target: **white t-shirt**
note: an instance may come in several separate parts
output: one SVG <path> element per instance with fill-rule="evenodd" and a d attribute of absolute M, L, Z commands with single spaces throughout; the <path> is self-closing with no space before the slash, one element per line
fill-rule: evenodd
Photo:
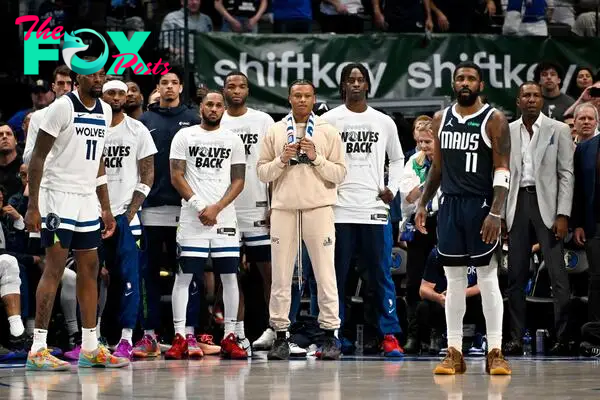
<path fill-rule="evenodd" d="M 39 128 L 56 138 L 45 162 L 41 186 L 47 189 L 80 194 L 94 194 L 96 190 L 96 180 L 100 162 L 103 152 L 106 133 L 112 119 L 112 111 L 109 105 L 98 98 L 96 104 L 92 109 L 86 107 L 80 102 L 78 93 L 75 91 L 69 94 L 64 95 L 47 107 L 47 112 Z"/>
<path fill-rule="evenodd" d="M 124 119 L 117 125 L 109 128 L 104 148 L 104 155 L 105 167 L 108 183 L 109 198 L 113 215 L 119 215 L 124 213 L 131 202 L 136 185 L 140 182 L 138 167 L 138 161 L 149 156 L 158 153 L 149 130 L 140 122 L 126 115 Z"/>
<path fill-rule="evenodd" d="M 231 183 L 231 165 L 246 164 L 244 144 L 237 134 L 223 128 L 213 131 L 207 131 L 198 126 L 183 128 L 174 137 L 171 146 L 170 159 L 185 160 L 186 164 L 185 179 L 195 194 L 207 206 L 217 203 L 225 194 Z M 180 223 L 194 222 L 197 229 L 193 236 L 201 238 L 214 238 L 223 234 L 222 229 L 237 229 L 237 221 L 235 207 L 233 202 L 223 209 L 217 216 L 217 224 L 211 227 L 203 225 L 198 218 L 198 212 L 184 200 L 182 200 Z"/>
<path fill-rule="evenodd" d="M 240 232 L 249 232 L 259 230 L 265 223 L 266 213 L 268 209 L 268 194 L 267 185 L 259 180 L 256 168 L 260 143 L 267 131 L 274 121 L 268 114 L 249 108 L 244 115 L 237 117 L 232 117 L 225 112 L 221 122 L 221 127 L 235 133 L 242 139 L 244 146 L 246 161 L 245 186 L 242 192 L 235 200 L 235 207 L 237 214 Z"/>
<path fill-rule="evenodd" d="M 338 201 L 334 209 L 336 223 L 381 224 L 387 224 L 389 207 L 378 197 L 380 192 L 385 189 L 384 176 L 386 153 L 389 159 L 389 177 L 387 186 L 395 195 L 398 190 L 404 164 L 404 158 L 397 131 L 396 125 L 390 117 L 370 107 L 364 113 L 356 113 L 349 110 L 344 104 L 327 112 L 321 117 L 337 128 L 340 132 L 343 144 L 347 169 L 347 174 L 343 183 L 338 186 Z"/>
<path fill-rule="evenodd" d="M 23 161 L 25 164 L 29 164 L 38 134 L 39 129 L 45 117 L 48 107 L 35 111 L 31 116 L 29 125 L 27 133 L 25 146 L 23 154 Z"/>

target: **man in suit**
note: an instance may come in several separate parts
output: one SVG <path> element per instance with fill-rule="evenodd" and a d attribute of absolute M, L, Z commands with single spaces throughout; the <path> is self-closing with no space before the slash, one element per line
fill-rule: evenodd
<path fill-rule="evenodd" d="M 545 263 L 548 269 L 553 292 L 554 304 L 556 344 L 550 352 L 555 355 L 565 354 L 567 350 L 566 332 L 570 294 L 568 277 L 564 261 L 564 249 L 563 240 L 568 230 L 568 221 L 571 211 L 574 186 L 573 163 L 573 146 L 568 125 L 551 119 L 542 113 L 543 99 L 541 87 L 535 82 L 526 82 L 520 86 L 517 102 L 522 117 L 510 124 L 511 138 L 511 156 L 510 167 L 512 184 L 510 188 L 505 211 L 505 218 L 509 241 L 508 302 L 511 341 L 505 347 L 505 354 L 522 354 L 521 338 L 525 330 L 526 306 L 525 287 L 528 279 L 533 233 L 540 244 Z"/>
<path fill-rule="evenodd" d="M 585 246 L 589 267 L 589 282 L 588 305 L 589 320 L 593 322 L 600 322 L 600 153 L 599 149 L 600 141 L 600 135 L 596 135 L 583 142 L 579 143 L 575 151 L 574 161 L 575 181 L 575 187 L 572 218 L 575 228 L 574 241 L 580 246 Z M 576 108 L 576 117 L 589 114 L 594 117 L 593 126 L 589 130 L 595 132 L 598 128 L 598 111 L 592 103 L 583 103 Z"/>

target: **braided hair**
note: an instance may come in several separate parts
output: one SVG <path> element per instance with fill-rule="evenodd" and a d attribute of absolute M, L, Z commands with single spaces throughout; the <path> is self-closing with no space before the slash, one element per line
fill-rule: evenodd
<path fill-rule="evenodd" d="M 353 69 L 358 69 L 363 76 L 368 86 L 367 95 L 366 93 L 367 99 L 371 86 L 370 76 L 365 66 L 359 63 L 350 63 L 343 68 L 341 72 L 339 87 L 341 99 L 345 102 L 345 83 L 349 77 Z"/>

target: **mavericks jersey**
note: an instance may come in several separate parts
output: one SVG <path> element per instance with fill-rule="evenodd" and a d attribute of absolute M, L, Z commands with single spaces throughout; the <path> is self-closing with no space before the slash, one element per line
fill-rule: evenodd
<path fill-rule="evenodd" d="M 495 109 L 485 103 L 480 110 L 473 114 L 462 118 L 455 110 L 455 105 L 447 107 L 444 111 L 438 134 L 441 148 L 442 162 L 442 168 L 441 189 L 443 193 L 449 195 L 490 197 L 493 193 L 493 162 L 491 146 L 491 141 L 486 132 L 486 124 Z"/>
<path fill-rule="evenodd" d="M 142 159 L 157 153 L 156 147 L 149 131 L 142 123 L 126 115 L 124 119 L 117 125 L 113 127 L 109 127 L 104 149 L 104 160 L 112 213 L 116 216 L 124 213 L 131 202 L 135 188 L 139 181 L 138 161 Z"/>
<path fill-rule="evenodd" d="M 112 119 L 112 111 L 109 105 L 97 98 L 95 105 L 90 110 L 81 102 L 77 91 L 64 95 L 48 106 L 48 110 L 42 123 L 40 129 L 55 137 L 56 139 L 47 157 L 40 186 L 50 190 L 82 194 L 96 194 L 96 180 L 105 140 L 105 136 Z"/>
<path fill-rule="evenodd" d="M 244 115 L 237 117 L 232 117 L 225 111 L 221 123 L 221 127 L 231 131 L 236 134 L 242 139 L 246 160 L 245 186 L 242 192 L 235 200 L 235 208 L 237 213 L 239 228 L 241 232 L 257 231 L 266 226 L 266 214 L 269 205 L 267 185 L 259 180 L 256 167 L 258 161 L 259 145 L 270 126 L 274 124 L 274 120 L 266 113 L 249 108 Z"/>
<path fill-rule="evenodd" d="M 185 179 L 194 193 L 205 206 L 217 203 L 225 194 L 231 183 L 231 165 L 245 164 L 246 160 L 243 141 L 236 134 L 223 128 L 213 131 L 207 131 L 198 125 L 181 129 L 173 139 L 170 152 L 170 160 L 182 160 L 186 161 Z M 217 216 L 217 224 L 211 227 L 203 225 L 198 218 L 198 212 L 183 199 L 180 220 L 180 229 L 185 232 L 186 238 L 217 238 L 225 236 L 235 236 L 237 232 L 237 221 L 235 208 L 233 202 L 223 209 Z"/>

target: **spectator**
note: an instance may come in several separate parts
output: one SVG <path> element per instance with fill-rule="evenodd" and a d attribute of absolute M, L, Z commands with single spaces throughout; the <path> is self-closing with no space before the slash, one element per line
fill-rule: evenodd
<path fill-rule="evenodd" d="M 575 130 L 577 131 L 578 143 L 582 143 L 598 135 L 598 115 L 597 108 L 593 104 L 588 102 L 577 106 L 575 113 Z"/>
<path fill-rule="evenodd" d="M 534 72 L 534 80 L 541 85 L 543 94 L 543 106 L 542 111 L 547 117 L 558 120 L 562 120 L 566 110 L 576 101 L 573 98 L 561 92 L 561 78 L 563 75 L 562 68 L 555 63 L 547 61 L 542 61 L 537 66 Z"/>
<path fill-rule="evenodd" d="M 548 36 L 548 29 L 546 19 L 549 6 L 547 0 L 508 0 L 508 2 L 502 32 L 505 35 L 532 36 Z"/>
<path fill-rule="evenodd" d="M 240 33 L 247 32 L 258 33 L 258 23 L 266 10 L 268 5 L 268 0 L 215 0 L 215 8 L 223 18 L 222 32 L 238 32 Z"/>
<path fill-rule="evenodd" d="M 151 18 L 153 13 L 151 0 L 111 0 L 106 2 L 107 6 L 106 13 L 106 31 L 124 31 L 129 41 L 135 31 L 144 31 L 145 26 L 144 21 L 145 17 Z"/>
<path fill-rule="evenodd" d="M 404 155 L 406 162 L 408 162 L 409 158 L 415 154 L 419 149 L 419 134 L 422 129 L 422 127 L 428 123 L 431 124 L 432 118 L 426 115 L 420 115 L 414 120 L 412 129 L 413 133 L 413 138 L 415 142 L 415 147 L 407 151 Z"/>
<path fill-rule="evenodd" d="M 594 37 L 598 36 L 597 27 L 596 29 L 597 19 L 597 11 L 588 11 L 590 12 L 585 12 L 579 15 L 575 21 L 575 23 L 573 26 L 572 31 L 575 35 L 585 37 Z"/>
<path fill-rule="evenodd" d="M 433 22 L 431 14 L 431 0 L 385 0 L 383 7 L 381 5 L 382 0 L 373 0 L 373 15 L 375 25 L 382 30 L 396 33 L 433 31 Z"/>
<path fill-rule="evenodd" d="M 600 322 L 600 167 L 600 153 L 599 148 L 600 136 L 595 136 L 578 145 L 574 155 L 575 188 L 573 206 L 573 223 L 575 227 L 574 241 L 578 246 L 585 247 L 589 266 L 588 319 L 593 322 Z M 598 110 L 590 104 L 586 103 L 577 107 L 576 119 L 581 118 L 584 113 L 592 113 L 597 131 Z"/>
<path fill-rule="evenodd" d="M 437 15 L 437 24 L 440 30 L 452 33 L 480 33 L 483 27 L 484 22 L 482 16 L 486 16 L 490 17 L 496 14 L 496 5 L 494 0 L 437 0 L 437 4 L 430 0 L 432 11 Z"/>
<path fill-rule="evenodd" d="M 22 129 L 23 120 L 28 113 L 42 109 L 49 105 L 54 99 L 54 94 L 51 90 L 50 85 L 45 80 L 39 79 L 35 83 L 31 88 L 31 98 L 33 106 L 34 107 L 21 110 L 11 117 L 8 121 L 8 123 L 19 142 L 20 142 L 25 140 L 25 134 Z"/>
<path fill-rule="evenodd" d="M 600 107 L 600 81 L 597 81 L 583 90 L 581 94 L 577 100 L 565 111 L 564 115 L 573 114 L 576 108 L 581 104 L 588 102 L 590 102 L 596 106 L 596 108 Z"/>
<path fill-rule="evenodd" d="M 33 112 L 28 112 L 25 116 L 21 127 L 25 137 L 25 141 L 20 141 L 17 145 L 17 152 L 21 155 L 23 154 L 25 146 L 25 142 L 27 140 L 27 136 L 28 130 Z"/>
<path fill-rule="evenodd" d="M 312 30 L 312 5 L 310 0 L 272 0 L 271 5 L 274 21 L 274 33 L 310 33 Z"/>
<path fill-rule="evenodd" d="M 563 122 L 568 125 L 571 131 L 571 137 L 575 145 L 578 141 L 577 135 L 577 131 L 575 127 L 575 123 L 574 116 L 571 114 L 564 116 L 564 120 Z"/>
<path fill-rule="evenodd" d="M 21 288 L 20 269 L 17 260 L 13 257 L 7 254 L 0 255 L 0 298 L 4 305 L 10 326 L 10 332 L 8 342 L 9 349 L 0 345 L 0 360 L 4 360 L 11 352 L 11 350 L 24 350 L 27 337 L 21 316 Z"/>
<path fill-rule="evenodd" d="M 7 198 L 19 192 L 23 189 L 22 183 L 18 175 L 19 169 L 22 163 L 22 157 L 17 153 L 16 148 L 17 143 L 13 131 L 7 123 L 0 122 L 0 185 L 4 186 Z"/>
<path fill-rule="evenodd" d="M 575 11 L 574 6 L 575 0 L 554 0 L 555 7 L 553 9 L 551 6 L 551 0 L 548 0 L 549 5 L 549 9 L 552 22 L 555 23 L 567 25 L 571 28 L 573 28 L 575 24 Z"/>
<path fill-rule="evenodd" d="M 508 302 L 511 341 L 506 344 L 505 354 L 520 355 L 523 349 L 521 339 L 526 327 L 526 302 L 525 293 L 531 257 L 532 231 L 540 244 L 546 267 L 549 273 L 554 301 L 554 317 L 557 343 L 550 351 L 552 355 L 565 355 L 568 351 L 567 328 L 570 293 L 569 281 L 564 262 L 564 242 L 568 229 L 568 219 L 571 213 L 574 183 L 573 170 L 573 151 L 570 129 L 565 124 L 551 120 L 541 113 L 543 103 L 541 86 L 535 82 L 526 82 L 520 86 L 517 103 L 523 117 L 510 124 L 511 140 L 510 186 L 505 211 L 505 226 L 509 237 Z"/>
<path fill-rule="evenodd" d="M 364 20 L 360 15 L 364 10 L 361 0 L 321 0 L 320 4 L 321 22 L 320 20 L 321 32 L 327 32 L 353 34 L 364 33 Z"/>
<path fill-rule="evenodd" d="M 127 82 L 128 89 L 126 102 L 124 106 L 124 111 L 128 116 L 137 120 L 140 118 L 143 113 L 143 104 L 144 98 L 141 92 L 140 88 L 138 84 L 132 81 Z"/>
<path fill-rule="evenodd" d="M 593 85 L 594 81 L 594 73 L 592 69 L 588 67 L 583 66 L 579 66 L 576 70 L 574 74 L 576 80 L 572 80 L 567 90 L 567 94 L 573 98 L 579 98 L 584 90 L 589 86 Z"/>

